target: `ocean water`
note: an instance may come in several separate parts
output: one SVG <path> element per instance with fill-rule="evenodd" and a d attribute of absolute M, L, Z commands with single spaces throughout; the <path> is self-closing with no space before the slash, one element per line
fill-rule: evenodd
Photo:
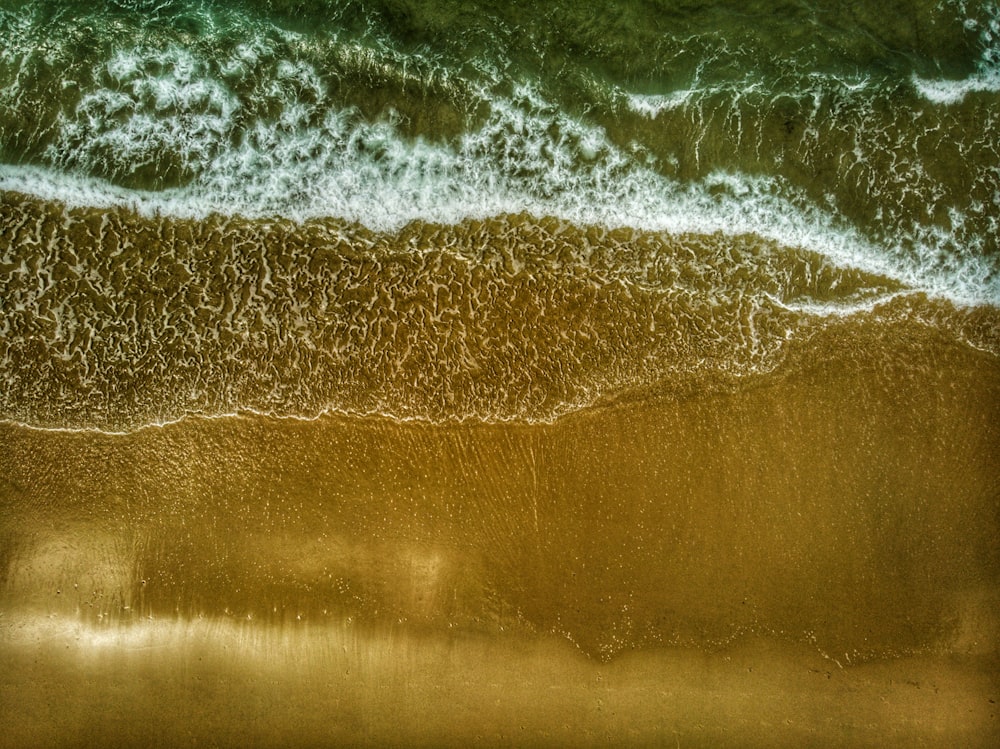
<path fill-rule="evenodd" d="M 995 309 L 1000 301 L 998 94 L 1000 83 L 999 11 L 992 3 L 898 3 L 882 13 L 843 3 L 571 4 L 543 9 L 520 4 L 111 2 L 94 4 L 6 3 L 0 14 L 0 188 L 4 189 L 0 295 L 3 299 L 0 416 L 31 425 L 126 430 L 195 413 L 217 415 L 248 410 L 305 417 L 328 411 L 425 419 L 546 420 L 626 391 L 689 376 L 746 376 L 779 368 L 789 341 L 850 315 L 908 315 L 974 346 L 997 354 Z"/>
<path fill-rule="evenodd" d="M 504 643 L 550 637 L 597 663 L 671 647 L 713 653 L 756 637 L 789 649 L 774 662 L 832 667 L 918 657 L 997 659 L 1000 556 L 1000 4 L 962 0 L 642 0 L 558 2 L 447 0 L 95 0 L 89 3 L 0 0 L 0 607 L 4 648 L 39 647 L 71 631 L 88 642 L 171 625 L 170 655 L 142 666 L 149 684 L 191 658 L 190 641 L 218 656 L 234 638 L 283 673 L 334 651 L 324 632 L 351 640 L 357 705 L 382 704 L 364 690 L 381 679 L 405 689 L 409 654 L 460 631 Z M 995 678 L 964 680 L 929 708 L 895 692 L 900 745 L 923 739 L 920 714 L 957 715 L 955 704 L 993 705 Z M 809 683 L 842 709 L 844 737 L 865 742 L 868 690 Z M 937 723 L 959 743 L 990 745 L 1000 729 L 985 707 L 963 726 Z M 337 742 L 399 743 L 418 734 L 378 733 L 365 716 Z M 464 679 L 490 658 L 465 652 L 441 680 L 484 697 Z M 90 738 L 141 744 L 144 738 L 101 723 Z M 746 721 L 700 737 L 715 747 L 746 733 Z M 649 724 L 644 742 L 673 744 L 677 732 Z M 286 660 L 253 637 L 285 637 Z M 17 694 L 31 674 L 27 665 L 3 683 Z M 86 714 L 93 703 L 79 692 L 66 714 Z M 579 731 L 621 730 L 596 716 Z M 443 727 L 424 743 L 462 743 Z M 645 672 L 628 691 L 663 687 Z M 699 726 L 704 704 L 675 725 Z M 15 736 L 44 735 L 26 718 Z M 183 629 L 207 620 L 212 636 Z"/>

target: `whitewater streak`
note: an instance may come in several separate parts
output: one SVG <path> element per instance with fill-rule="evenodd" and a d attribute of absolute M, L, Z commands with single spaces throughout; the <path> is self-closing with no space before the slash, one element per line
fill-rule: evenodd
<path fill-rule="evenodd" d="M 488 158 L 476 157 L 489 132 L 465 137 L 459 149 L 425 142 L 405 143 L 383 122 L 351 137 L 377 144 L 378 158 L 334 159 L 312 164 L 282 163 L 254 148 L 236 152 L 186 186 L 158 191 L 131 190 L 100 180 L 34 166 L 0 165 L 0 190 L 24 193 L 71 207 L 126 208 L 141 215 L 202 219 L 214 214 L 261 218 L 287 218 L 300 223 L 333 216 L 382 232 L 393 232 L 415 220 L 444 225 L 517 213 L 554 217 L 577 224 L 680 234 L 756 235 L 771 241 L 817 253 L 839 266 L 885 276 L 913 289 L 963 305 L 1000 305 L 1000 278 L 988 258 L 971 253 L 941 265 L 934 248 L 881 247 L 832 212 L 815 205 L 780 178 L 715 171 L 702 180 L 683 184 L 637 164 L 609 143 L 597 129 L 563 121 L 562 126 L 576 136 L 537 165 L 530 192 L 510 179 Z M 518 110 L 511 108 L 506 122 L 494 122 L 493 128 L 527 133 L 520 143 L 507 143 L 508 150 L 542 150 L 547 145 L 529 141 L 532 133 L 544 132 L 544 124 L 534 121 L 526 128 Z M 572 149 L 594 155 L 588 170 L 569 169 Z"/>

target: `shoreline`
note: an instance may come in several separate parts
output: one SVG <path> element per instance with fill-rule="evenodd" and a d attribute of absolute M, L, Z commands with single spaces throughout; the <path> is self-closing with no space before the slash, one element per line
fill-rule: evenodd
<path fill-rule="evenodd" d="M 192 420 L 124 435 L 50 432 L 0 425 L 0 676 L 7 746 L 341 745 L 712 746 L 992 746 L 997 737 L 1000 570 L 996 479 L 1000 446 L 1000 361 L 917 327 L 883 329 L 870 340 L 813 337 L 808 362 L 754 388 L 628 399 L 548 424 L 433 425 L 335 417 L 304 421 L 258 417 Z"/>

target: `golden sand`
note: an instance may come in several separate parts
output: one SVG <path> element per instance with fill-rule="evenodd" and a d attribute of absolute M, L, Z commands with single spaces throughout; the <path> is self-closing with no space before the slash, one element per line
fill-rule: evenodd
<path fill-rule="evenodd" d="M 1000 737 L 998 680 L 1000 369 L 994 357 L 941 339 L 920 326 L 899 325 L 852 338 L 814 336 L 802 366 L 725 391 L 688 396 L 646 392 L 544 424 L 431 424 L 327 416 L 309 421 L 258 417 L 197 418 L 123 435 L 0 427 L 0 525 L 3 746 L 631 745 L 654 746 L 993 746 Z"/>

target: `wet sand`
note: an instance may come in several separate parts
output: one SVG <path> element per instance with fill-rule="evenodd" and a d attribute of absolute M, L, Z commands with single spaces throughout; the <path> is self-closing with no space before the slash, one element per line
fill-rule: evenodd
<path fill-rule="evenodd" d="M 12 747 L 85 746 L 677 746 L 688 747 L 993 746 L 998 733 L 996 659 L 921 657 L 839 667 L 807 648 L 753 640 L 710 653 L 687 649 L 658 650 L 599 663 L 586 659 L 558 639 L 446 634 L 419 634 L 399 628 L 362 632 L 351 626 L 296 629 L 216 622 L 136 626 L 128 631 L 96 635 L 85 627 L 60 623 L 39 642 L 7 650 L 1 688 L 6 726 L 0 745 Z"/>
<path fill-rule="evenodd" d="M 904 323 L 817 334 L 778 373 L 701 395 L 643 392 L 545 424 L 431 424 L 326 416 L 309 422 L 253 416 L 197 419 L 122 435 L 0 427 L 0 628 L 2 746 L 634 745 L 679 746 L 994 746 L 1000 737 L 997 633 L 1000 592 L 1000 368 L 995 357 L 949 342 L 928 328 Z"/>

